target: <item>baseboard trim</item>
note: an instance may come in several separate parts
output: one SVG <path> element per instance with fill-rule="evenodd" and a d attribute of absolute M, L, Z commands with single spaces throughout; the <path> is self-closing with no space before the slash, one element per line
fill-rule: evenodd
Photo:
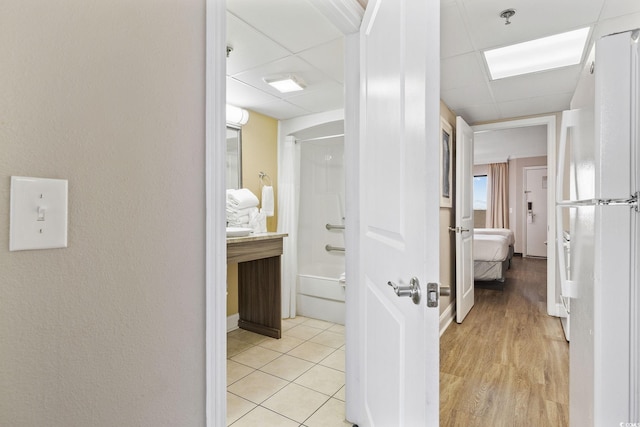
<path fill-rule="evenodd" d="M 239 313 L 237 313 L 227 317 L 227 332 L 234 331 L 232 330 L 238 329 Z"/>
<path fill-rule="evenodd" d="M 453 300 L 449 305 L 443 312 L 440 316 L 439 320 L 440 328 L 440 337 L 442 335 L 453 321 L 455 317 L 456 312 L 455 311 L 455 303 Z"/>

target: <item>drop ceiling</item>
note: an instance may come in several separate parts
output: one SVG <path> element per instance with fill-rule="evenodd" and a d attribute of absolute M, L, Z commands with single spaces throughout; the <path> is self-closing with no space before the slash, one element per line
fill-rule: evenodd
<path fill-rule="evenodd" d="M 640 27 L 640 0 L 441 0 L 441 98 L 455 113 L 464 117 L 467 122 L 473 123 L 561 111 L 568 108 L 582 64 L 551 71 L 491 81 L 482 54 L 483 50 L 521 42 L 587 26 L 591 27 L 589 45 L 603 35 Z M 227 60 L 227 102 L 279 119 L 285 119 L 343 108 L 343 62 L 344 49 L 342 33 L 307 0 L 228 0 L 227 24 L 228 44 L 233 48 Z M 305 91 L 281 94 L 263 82 L 265 76 L 293 73 L 304 80 L 308 87 Z M 498 14 L 507 7 L 517 9 L 508 26 Z"/>

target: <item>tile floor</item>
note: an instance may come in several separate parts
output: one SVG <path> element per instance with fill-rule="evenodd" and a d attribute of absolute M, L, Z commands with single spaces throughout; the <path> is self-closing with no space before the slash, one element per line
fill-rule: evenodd
<path fill-rule="evenodd" d="M 344 326 L 319 320 L 299 316 L 293 319 L 285 319 L 282 324 L 283 336 L 280 341 L 240 329 L 227 333 L 227 425 L 235 427 L 251 426 L 306 427 L 329 427 L 352 426 L 344 418 L 345 404 L 344 373 L 345 367 Z"/>

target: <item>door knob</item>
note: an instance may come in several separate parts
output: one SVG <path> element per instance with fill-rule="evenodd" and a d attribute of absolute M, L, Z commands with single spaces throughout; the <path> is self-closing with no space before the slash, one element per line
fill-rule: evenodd
<path fill-rule="evenodd" d="M 439 290 L 440 294 L 440 296 L 450 296 L 451 294 L 451 289 L 452 288 L 448 287 L 441 286 Z"/>
<path fill-rule="evenodd" d="M 397 296 L 402 297 L 410 296 L 414 304 L 419 304 L 421 296 L 421 291 L 418 278 L 416 277 L 411 278 L 409 286 L 399 286 L 389 280 L 387 284 L 392 287 L 395 292 Z"/>

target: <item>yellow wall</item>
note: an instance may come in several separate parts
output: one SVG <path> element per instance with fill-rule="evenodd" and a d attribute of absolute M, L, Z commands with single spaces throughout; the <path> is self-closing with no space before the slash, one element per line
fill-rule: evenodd
<path fill-rule="evenodd" d="M 267 231 L 276 231 L 277 223 L 277 147 L 278 122 L 276 119 L 251 111 L 249 120 L 242 128 L 242 186 L 249 189 L 261 199 L 261 189 L 259 177 L 259 172 L 265 172 L 271 179 L 274 190 L 274 195 L 276 203 L 275 216 L 267 218 Z"/>
<path fill-rule="evenodd" d="M 450 208 L 440 207 L 440 280 L 441 286 L 449 286 L 451 289 L 451 296 L 441 296 L 440 307 L 440 313 L 447 309 L 451 302 L 455 297 L 455 234 L 449 232 L 448 227 L 455 226 L 455 180 L 456 176 L 455 167 L 456 149 L 455 142 L 456 116 L 441 100 L 440 105 L 440 111 L 441 117 L 451 125 L 453 129 L 452 142 L 453 140 L 453 180 L 452 184 L 453 194 L 453 206 Z"/>
<path fill-rule="evenodd" d="M 277 141 L 278 121 L 270 117 L 250 111 L 249 120 L 242 128 L 242 186 L 251 190 L 261 200 L 261 187 L 259 177 L 259 172 L 265 172 L 270 178 L 274 189 L 275 205 L 275 216 L 267 218 L 267 231 L 276 231 L 277 224 Z M 227 268 L 227 284 L 228 288 L 227 305 L 227 316 L 238 313 L 238 273 L 237 264 L 228 263 Z"/>

